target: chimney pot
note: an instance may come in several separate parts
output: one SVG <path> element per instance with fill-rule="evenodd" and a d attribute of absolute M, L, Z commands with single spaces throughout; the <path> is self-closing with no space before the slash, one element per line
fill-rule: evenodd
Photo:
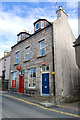
<path fill-rule="evenodd" d="M 63 12 L 65 12 L 65 9 L 63 9 Z"/>
<path fill-rule="evenodd" d="M 62 6 L 58 6 L 60 7 L 58 8 L 62 10 Z"/>

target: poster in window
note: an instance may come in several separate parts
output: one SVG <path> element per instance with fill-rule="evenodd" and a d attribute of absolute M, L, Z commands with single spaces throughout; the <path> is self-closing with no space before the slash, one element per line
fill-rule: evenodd
<path fill-rule="evenodd" d="M 12 80 L 12 87 L 15 88 L 16 86 L 16 80 Z"/>

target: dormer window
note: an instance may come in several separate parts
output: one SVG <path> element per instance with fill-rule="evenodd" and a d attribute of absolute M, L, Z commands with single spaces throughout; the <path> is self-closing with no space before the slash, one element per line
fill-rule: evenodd
<path fill-rule="evenodd" d="M 40 29 L 39 28 L 39 23 L 40 22 L 36 23 L 36 30 Z"/>
<path fill-rule="evenodd" d="M 34 28 L 35 32 L 44 28 L 51 24 L 50 22 L 49 22 L 45 19 L 39 19 L 35 22 L 34 23 Z"/>
<path fill-rule="evenodd" d="M 25 39 L 30 36 L 30 34 L 26 32 L 21 32 L 16 36 L 18 36 L 17 41 L 18 39 L 18 42 Z"/>

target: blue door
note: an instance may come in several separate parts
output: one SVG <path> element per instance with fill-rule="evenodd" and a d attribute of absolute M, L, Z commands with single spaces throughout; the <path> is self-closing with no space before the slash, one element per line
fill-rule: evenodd
<path fill-rule="evenodd" d="M 46 74 L 42 74 L 42 94 L 48 96 L 49 96 L 49 73 L 44 73 Z"/>

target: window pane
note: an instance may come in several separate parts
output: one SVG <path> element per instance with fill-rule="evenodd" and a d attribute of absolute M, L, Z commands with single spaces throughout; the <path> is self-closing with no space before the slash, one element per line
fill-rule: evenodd
<path fill-rule="evenodd" d="M 44 26 L 43 22 L 44 23 L 45 22 L 41 21 L 41 28 L 45 27 Z"/>
<path fill-rule="evenodd" d="M 21 35 L 18 36 L 19 40 L 21 40 Z"/>
<path fill-rule="evenodd" d="M 45 48 L 43 48 L 42 51 L 42 55 L 45 55 Z"/>
<path fill-rule="evenodd" d="M 22 39 L 24 39 L 24 34 L 22 34 Z"/>
<path fill-rule="evenodd" d="M 36 69 L 34 68 L 35 69 L 30 69 L 29 72 L 29 87 L 35 87 L 36 83 L 35 85 L 36 79 Z"/>
<path fill-rule="evenodd" d="M 34 67 L 33 72 L 36 72 L 36 69 Z"/>
<path fill-rule="evenodd" d="M 29 56 L 30 48 L 27 48 L 26 51 L 26 60 L 29 60 Z"/>
<path fill-rule="evenodd" d="M 33 87 L 32 84 L 32 80 L 30 78 L 29 80 L 29 87 Z"/>
<path fill-rule="evenodd" d="M 40 55 L 45 55 L 45 48 L 44 48 L 40 50 Z"/>
<path fill-rule="evenodd" d="M 31 48 L 27 48 L 27 53 L 29 53 L 30 49 Z"/>
<path fill-rule="evenodd" d="M 17 57 L 16 63 L 18 63 L 18 59 Z"/>
<path fill-rule="evenodd" d="M 6 63 L 6 58 L 5 60 L 5 65 Z"/>
<path fill-rule="evenodd" d="M 40 49 L 40 55 L 42 55 L 42 49 Z"/>
<path fill-rule="evenodd" d="M 36 84 L 35 85 L 35 80 L 34 81 L 33 79 L 32 84 L 34 88 Z"/>
<path fill-rule="evenodd" d="M 30 78 L 31 79 L 33 75 L 32 70 L 31 68 L 29 72 L 31 72 L 29 74 L 31 75 L 29 76 Z"/>
<path fill-rule="evenodd" d="M 24 72 L 26 71 L 22 71 L 22 74 L 26 73 Z"/>
<path fill-rule="evenodd" d="M 29 54 L 27 54 L 27 60 L 29 60 Z"/>
<path fill-rule="evenodd" d="M 17 57 L 19 57 L 19 51 L 17 54 Z"/>
<path fill-rule="evenodd" d="M 45 22 L 45 28 L 47 26 L 47 22 Z"/>
<path fill-rule="evenodd" d="M 13 79 L 14 81 L 17 76 L 17 72 L 13 72 Z"/>
<path fill-rule="evenodd" d="M 44 68 L 43 66 L 43 71 L 47 70 L 46 69 L 46 65 Z"/>
<path fill-rule="evenodd" d="M 33 72 L 33 76 L 35 79 L 36 75 L 36 72 Z"/>
<path fill-rule="evenodd" d="M 36 24 L 36 29 L 39 29 L 39 23 Z"/>
<path fill-rule="evenodd" d="M 30 73 L 32 73 L 32 69 L 30 69 Z"/>
<path fill-rule="evenodd" d="M 47 70 L 49 70 L 49 66 L 47 66 Z"/>
<path fill-rule="evenodd" d="M 45 41 L 44 41 L 40 43 L 40 48 L 45 47 Z"/>

